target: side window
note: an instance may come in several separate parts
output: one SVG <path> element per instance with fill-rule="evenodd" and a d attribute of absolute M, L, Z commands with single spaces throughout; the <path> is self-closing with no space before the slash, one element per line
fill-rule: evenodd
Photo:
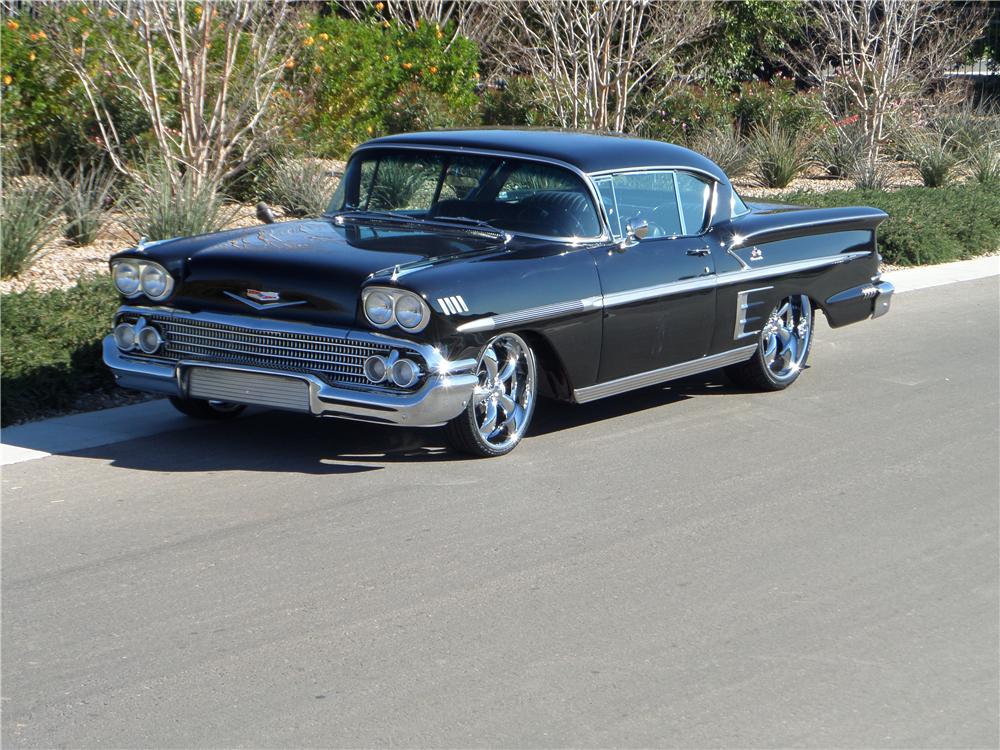
<path fill-rule="evenodd" d="M 683 233 L 689 235 L 699 234 L 705 226 L 711 193 L 711 185 L 706 181 L 685 172 L 676 172 L 677 192 L 679 197 L 683 219 Z"/>
<path fill-rule="evenodd" d="M 677 193 L 672 170 L 622 173 L 598 179 L 598 188 L 608 213 L 613 234 L 620 239 L 624 236 L 626 225 L 632 222 L 644 220 L 649 224 L 649 237 L 669 237 L 683 234 L 681 216 L 678 208 Z M 609 200 L 613 203 L 614 209 L 608 209 Z"/>
<path fill-rule="evenodd" d="M 608 218 L 610 228 L 613 236 L 620 239 L 624 236 L 623 228 L 621 224 L 614 193 L 613 177 L 602 177 L 595 180 L 594 182 Z"/>

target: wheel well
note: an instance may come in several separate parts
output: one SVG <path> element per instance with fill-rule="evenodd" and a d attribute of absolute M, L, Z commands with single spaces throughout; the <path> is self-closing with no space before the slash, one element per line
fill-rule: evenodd
<path fill-rule="evenodd" d="M 562 400 L 571 400 L 572 388 L 565 367 L 553 346 L 545 336 L 535 331 L 517 331 L 518 335 L 525 339 L 535 354 L 539 377 L 539 391 L 541 395 Z"/>

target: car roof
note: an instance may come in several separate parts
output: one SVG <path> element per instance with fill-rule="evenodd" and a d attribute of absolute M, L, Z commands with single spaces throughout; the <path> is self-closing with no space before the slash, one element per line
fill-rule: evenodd
<path fill-rule="evenodd" d="M 728 184 L 728 179 L 719 167 L 703 156 L 686 148 L 674 144 L 620 135 L 606 135 L 574 130 L 487 128 L 466 130 L 445 130 L 397 134 L 374 139 L 361 146 L 417 146 L 504 152 L 564 162 L 586 173 L 646 167 L 674 167 L 701 170 Z"/>

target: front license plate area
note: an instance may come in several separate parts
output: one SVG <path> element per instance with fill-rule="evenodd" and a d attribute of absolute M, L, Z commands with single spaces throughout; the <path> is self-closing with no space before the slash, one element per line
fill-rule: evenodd
<path fill-rule="evenodd" d="M 300 412 L 310 412 L 309 386 L 307 382 L 299 378 L 219 368 L 193 367 L 187 372 L 188 395 L 193 398 L 244 404 L 249 404 Z"/>

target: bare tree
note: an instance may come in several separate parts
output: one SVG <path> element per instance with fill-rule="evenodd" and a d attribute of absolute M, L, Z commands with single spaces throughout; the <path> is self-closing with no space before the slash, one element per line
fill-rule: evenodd
<path fill-rule="evenodd" d="M 927 90 L 981 36 L 986 17 L 976 5 L 938 0 L 812 0 L 803 10 L 805 45 L 798 50 L 798 55 L 815 82 L 822 88 L 829 113 L 835 118 L 856 113 L 864 134 L 867 161 L 870 166 L 877 163 L 893 113 Z"/>
<path fill-rule="evenodd" d="M 633 112 L 637 93 L 644 92 L 652 103 L 672 84 L 689 77 L 698 67 L 689 50 L 709 30 L 713 21 L 711 2 L 688 2 L 636 0 L 564 0 L 558 3 L 547 0 L 506 0 L 493 5 L 494 24 L 483 24 L 494 31 L 491 62 L 500 70 L 529 73 L 544 84 L 540 88 L 542 103 L 563 126 L 621 131 L 639 125 L 651 113 Z"/>
<path fill-rule="evenodd" d="M 99 46 L 102 54 L 117 68 L 116 80 L 135 97 L 150 121 L 152 132 L 168 175 L 176 189 L 186 179 L 197 188 L 204 184 L 216 184 L 239 171 L 254 155 L 272 124 L 265 119 L 286 65 L 293 64 L 288 29 L 289 6 L 286 0 L 273 0 L 267 4 L 246 0 L 206 0 L 195 7 L 181 0 L 146 0 L 141 3 L 111 1 L 90 4 L 90 12 L 128 21 L 141 39 L 138 47 L 127 45 L 104 24 L 97 24 L 97 32 L 79 42 L 81 46 L 64 50 L 65 58 L 82 83 L 88 105 L 95 116 L 103 144 L 117 170 L 143 183 L 145 174 L 132 168 L 123 157 L 123 147 L 106 94 L 108 84 L 88 62 L 88 44 Z"/>

